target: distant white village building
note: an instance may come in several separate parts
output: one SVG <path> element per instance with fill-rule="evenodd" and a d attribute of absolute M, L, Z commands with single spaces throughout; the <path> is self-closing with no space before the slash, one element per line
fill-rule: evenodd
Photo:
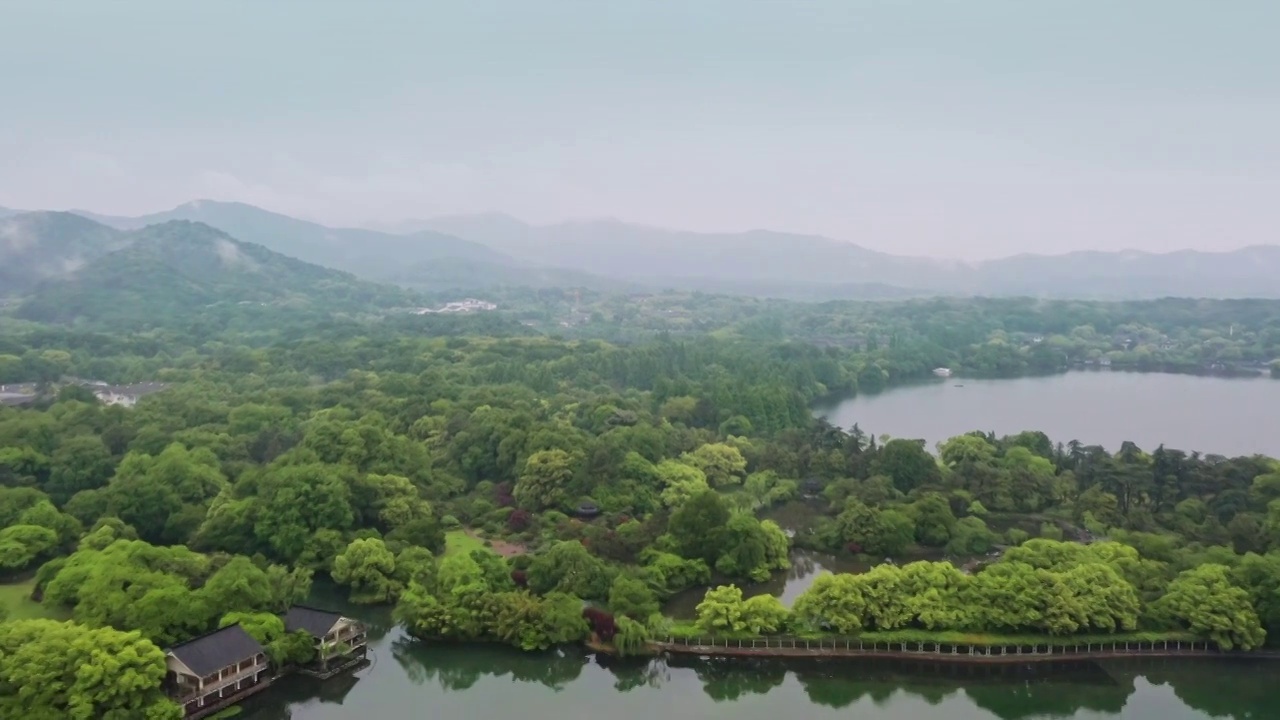
<path fill-rule="evenodd" d="M 468 298 L 459 301 L 455 301 L 447 303 L 443 306 L 435 309 L 427 308 L 420 309 L 414 312 L 420 315 L 428 314 L 451 313 L 465 313 L 496 310 L 498 306 L 494 303 L 472 298 Z"/>
<path fill-rule="evenodd" d="M 147 382 L 116 386 L 100 381 L 91 381 L 72 378 L 60 384 L 84 387 L 94 394 L 97 399 L 104 404 L 134 407 L 140 398 L 166 389 L 169 385 L 158 382 Z M 21 384 L 0 385 L 0 405 L 17 406 L 29 404 L 36 401 L 40 396 L 40 391 L 35 384 L 24 383 Z"/>
<path fill-rule="evenodd" d="M 0 406 L 18 406 L 27 404 L 34 401 L 37 397 L 35 391 L 34 386 L 27 384 L 15 384 L 11 385 L 0 385 Z"/>
<path fill-rule="evenodd" d="M 104 405 L 117 405 L 125 407 L 134 407 L 141 397 L 166 389 L 167 385 L 157 382 L 147 382 L 121 386 L 114 386 L 101 382 L 94 382 L 86 385 Z"/>

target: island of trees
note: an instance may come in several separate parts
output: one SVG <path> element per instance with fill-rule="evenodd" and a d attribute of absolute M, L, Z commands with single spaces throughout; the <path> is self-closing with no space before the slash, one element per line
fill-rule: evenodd
<path fill-rule="evenodd" d="M 226 303 L 197 316 L 160 312 L 153 323 L 121 313 L 94 327 L 55 316 L 0 317 L 0 381 L 22 386 L 24 402 L 0 411 L 0 716 L 163 719 L 182 715 L 163 693 L 164 648 L 235 621 L 262 642 L 279 668 L 305 661 L 309 645 L 284 633 L 275 615 L 308 596 L 316 578 L 344 586 L 357 603 L 394 605 L 396 619 L 414 636 L 431 641 L 493 641 L 531 650 L 592 639 L 623 653 L 643 652 L 654 637 L 896 636 L 1191 638 L 1249 651 L 1280 638 L 1280 463 L 1267 457 L 1225 457 L 1126 444 L 1111 451 L 1032 431 L 1006 437 L 969 433 L 935 447 L 829 426 L 808 411 L 817 397 L 885 387 L 942 365 L 1014 374 L 1117 353 L 1172 352 L 1186 342 L 1195 362 L 1261 363 L 1280 341 L 1276 307 L 1167 301 L 1147 304 L 1062 303 L 1028 314 L 996 301 L 937 301 L 891 305 L 874 318 L 850 307 L 767 306 L 692 330 L 646 325 L 638 315 L 604 319 L 626 337 L 590 337 L 591 318 L 558 337 L 523 325 L 525 309 L 462 318 Z M 785 568 L 795 547 L 865 558 L 878 565 L 867 573 L 823 576 L 791 606 L 741 590 Z M 130 409 L 100 402 L 85 381 L 164 383 Z M 690 588 L 706 589 L 695 618 L 667 618 L 663 601 Z M 805 507 L 809 521 L 784 530 L 768 514 L 788 502 Z M 810 338 L 775 332 L 793 314 Z"/>

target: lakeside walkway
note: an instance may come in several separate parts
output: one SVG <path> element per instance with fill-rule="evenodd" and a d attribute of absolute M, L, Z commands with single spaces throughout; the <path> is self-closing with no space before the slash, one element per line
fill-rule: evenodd
<path fill-rule="evenodd" d="M 652 651 L 688 655 L 727 657 L 787 658 L 876 658 L 966 663 L 1032 663 L 1142 657 L 1198 657 L 1260 659 L 1280 659 L 1280 651 L 1225 651 L 1208 642 L 1178 642 L 1174 641 L 1091 643 L 1053 646 L 1049 644 L 992 646 L 926 642 L 866 642 L 855 639 L 837 640 L 833 639 L 811 640 L 784 638 L 730 639 L 706 638 L 669 638 L 649 643 Z"/>

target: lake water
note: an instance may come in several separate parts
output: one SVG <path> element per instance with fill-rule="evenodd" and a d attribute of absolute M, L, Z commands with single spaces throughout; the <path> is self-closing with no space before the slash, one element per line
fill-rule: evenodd
<path fill-rule="evenodd" d="M 817 407 L 814 412 L 845 429 L 856 423 L 868 434 L 925 439 L 931 451 L 937 442 L 974 430 L 994 431 L 998 436 L 1036 429 L 1045 432 L 1055 443 L 1075 440 L 1116 450 L 1126 439 L 1149 451 L 1163 443 L 1166 447 L 1231 456 L 1260 453 L 1280 458 L 1280 381 L 1265 377 L 1241 379 L 1172 374 L 1080 371 L 1050 376 L 1000 380 L 951 378 L 893 388 L 875 395 L 863 395 Z"/>
<path fill-rule="evenodd" d="M 334 585 L 318 582 L 310 602 L 358 617 L 369 624 L 371 666 L 324 682 L 298 676 L 287 678 L 247 702 L 237 720 L 397 720 L 401 718 L 480 720 L 515 718 L 570 720 L 677 720 L 692 719 L 775 720 L 786 717 L 881 720 L 1209 720 L 1264 720 L 1280 717 L 1280 661 L 1160 659 L 994 667 L 877 661 L 756 661 L 685 658 L 616 660 L 572 648 L 548 653 L 523 653 L 500 646 L 438 644 L 417 642 L 393 625 L 389 609 L 350 606 Z"/>
<path fill-rule="evenodd" d="M 1148 720 L 1263 719 L 1280 717 L 1280 686 L 1273 681 L 1280 666 L 1266 662 L 1200 660 L 1080 663 L 1046 669 L 1033 667 L 931 666 L 918 663 L 831 661 L 740 661 L 687 659 L 616 661 L 575 650 L 532 655 L 490 646 L 435 646 L 414 641 L 392 628 L 371 645 L 373 666 L 323 683 L 305 678 L 288 678 L 248 703 L 240 720 L 387 720 L 403 718 L 482 720 L 512 718 L 575 720 L 729 719 L 746 720 L 863 718 L 873 720 L 973 720 L 1051 718 Z"/>

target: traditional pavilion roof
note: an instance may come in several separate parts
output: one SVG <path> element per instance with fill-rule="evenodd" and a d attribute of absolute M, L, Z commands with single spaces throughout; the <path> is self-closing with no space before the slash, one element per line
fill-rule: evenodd
<path fill-rule="evenodd" d="M 284 620 L 286 632 L 306 631 L 314 637 L 320 638 L 327 634 L 343 616 L 339 613 L 298 605 L 291 607 L 285 615 Z"/>
<path fill-rule="evenodd" d="M 238 624 L 234 624 L 173 647 L 167 651 L 199 676 L 204 677 L 213 674 L 222 669 L 264 652 L 263 647 Z"/>

